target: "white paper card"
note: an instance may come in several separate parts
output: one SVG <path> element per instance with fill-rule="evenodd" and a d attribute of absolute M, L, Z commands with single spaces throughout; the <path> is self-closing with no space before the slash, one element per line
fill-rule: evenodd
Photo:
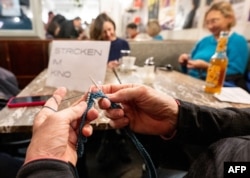
<path fill-rule="evenodd" d="M 250 104 L 250 94 L 248 92 L 243 89 L 239 87 L 223 87 L 221 93 L 219 94 L 214 94 L 215 97 L 221 101 L 227 102 L 238 103 L 246 104 Z"/>
<path fill-rule="evenodd" d="M 69 40 L 65 41 L 53 41 L 51 45 L 51 50 L 48 69 L 48 76 L 46 82 L 46 86 L 57 87 L 63 86 L 70 90 L 74 90 L 82 92 L 86 92 L 93 83 L 90 81 L 90 76 L 97 82 L 103 83 L 105 78 L 108 56 L 109 55 L 110 43 L 109 41 L 73 41 Z"/>

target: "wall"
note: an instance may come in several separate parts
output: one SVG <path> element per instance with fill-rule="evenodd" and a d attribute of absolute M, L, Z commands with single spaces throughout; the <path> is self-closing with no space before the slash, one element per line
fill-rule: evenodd
<path fill-rule="evenodd" d="M 198 28 L 194 29 L 188 29 L 180 30 L 168 31 L 166 30 L 161 32 L 165 39 L 176 40 L 176 39 L 179 40 L 183 39 L 188 40 L 197 40 L 210 33 L 207 30 L 202 27 L 203 22 L 204 14 L 206 10 L 206 5 L 205 7 L 206 0 L 201 0 L 200 9 L 201 13 L 202 12 L 199 17 Z M 239 33 L 244 35 L 249 41 L 250 39 L 250 35 L 249 30 L 250 26 L 250 22 L 247 22 L 250 10 L 250 2 L 249 0 L 245 0 L 245 4 L 243 9 L 241 9 L 240 14 L 242 11 L 241 18 L 242 21 L 237 21 L 237 23 L 233 30 Z"/>
<path fill-rule="evenodd" d="M 126 14 L 126 10 L 133 4 L 133 0 L 84 0 L 80 0 L 86 4 L 83 8 L 79 8 L 71 9 L 75 6 L 70 6 L 64 1 L 54 0 L 55 4 L 53 6 L 52 0 L 34 1 L 30 0 L 32 7 L 35 12 L 34 20 L 35 24 L 36 35 L 40 37 L 40 38 L 44 38 L 44 33 L 42 21 L 46 22 L 47 18 L 47 12 L 53 9 L 56 13 L 61 11 L 67 15 L 72 15 L 68 17 L 70 19 L 78 15 L 82 17 L 84 21 L 90 21 L 91 17 L 86 17 L 86 13 L 94 18 L 98 15 L 99 12 L 107 12 L 114 20 L 117 26 L 116 32 L 119 37 L 124 37 L 125 29 L 127 22 L 128 14 Z M 162 31 L 161 34 L 163 35 L 164 39 L 177 40 L 183 39 L 188 40 L 197 40 L 209 33 L 202 27 L 202 25 L 204 12 L 206 11 L 205 5 L 207 0 L 200 0 L 200 6 L 199 11 L 202 12 L 199 17 L 198 28 L 194 29 L 178 30 L 171 31 L 167 30 Z M 245 4 L 243 8 L 240 9 L 240 14 L 242 21 L 238 21 L 236 26 L 234 30 L 246 36 L 247 39 L 250 40 L 250 34 L 248 29 L 250 28 L 250 22 L 247 22 L 250 10 L 250 0 L 229 0 L 232 1 L 238 1 L 236 2 L 244 1 Z M 143 20 L 144 25 L 147 21 L 147 7 L 149 0 L 144 0 L 144 6 L 140 15 Z M 20 36 L 20 31 L 12 32 L 8 31 L 4 35 L 2 30 L 1 35 L 2 36 L 6 35 L 10 36 L 9 33 L 14 34 L 11 36 Z M 175 1 L 181 3 L 185 1 L 192 1 L 190 0 L 177 0 Z M 29 34 L 24 33 L 25 36 L 29 36 Z M 71 2 L 73 1 L 67 0 Z M 61 2 L 61 6 L 59 5 Z"/>
<path fill-rule="evenodd" d="M 56 15 L 58 13 L 63 15 L 68 19 L 70 20 L 73 19 L 78 16 L 82 18 L 83 22 L 85 21 L 89 23 L 92 21 L 92 18 L 96 17 L 99 13 L 100 10 L 99 3 L 100 0 L 77 0 L 79 1 L 73 0 L 42 0 L 42 19 L 44 23 L 46 23 L 48 19 L 48 13 L 49 11 L 53 11 Z"/>
<path fill-rule="evenodd" d="M 194 29 L 176 30 L 171 31 L 167 30 L 162 31 L 161 34 L 163 35 L 164 39 L 177 40 L 185 39 L 186 40 L 197 40 L 201 38 L 209 33 L 206 29 L 203 28 L 202 23 L 203 25 L 203 20 L 204 14 L 206 10 L 206 0 L 200 0 L 200 4 L 199 11 L 201 12 L 199 16 L 198 23 L 198 27 Z M 118 36 L 124 36 L 124 31 L 125 25 L 122 21 L 126 8 L 128 8 L 129 2 L 128 4 L 124 4 L 122 0 L 100 0 L 100 11 L 102 12 L 104 11 L 109 13 L 109 14 L 114 20 L 117 25 L 118 26 L 117 31 Z M 242 34 L 249 40 L 250 40 L 250 33 L 248 32 L 250 27 L 250 22 L 247 22 L 248 17 L 250 9 L 250 1 L 248 0 L 238 0 L 238 2 L 241 1 L 246 1 L 243 3 L 245 3 L 244 7 L 240 9 L 240 14 L 242 21 L 238 21 L 236 27 L 232 29 L 236 31 L 239 33 Z M 149 1 L 150 0 L 146 0 L 144 1 L 146 8 L 147 6 L 147 1 Z M 185 0 L 177 0 L 175 1 L 180 3 Z M 143 16 L 144 20 L 147 21 L 147 17 Z M 233 1 L 235 0 L 230 0 Z"/>

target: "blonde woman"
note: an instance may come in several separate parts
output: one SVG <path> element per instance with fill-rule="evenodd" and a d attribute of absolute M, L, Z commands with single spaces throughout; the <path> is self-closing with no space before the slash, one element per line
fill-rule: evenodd
<path fill-rule="evenodd" d="M 146 30 L 147 34 L 153 38 L 155 40 L 163 40 L 163 37 L 159 34 L 161 31 L 161 27 L 158 21 L 159 20 L 153 19 L 152 19 L 148 21 Z"/>
<path fill-rule="evenodd" d="M 229 31 L 229 36 L 226 53 L 229 61 L 226 74 L 226 81 L 233 83 L 243 88 L 247 88 L 242 80 L 244 80 L 244 73 L 246 70 L 248 59 L 248 52 L 247 41 L 244 36 L 232 31 L 231 27 L 235 26 L 236 22 L 235 15 L 232 7 L 230 3 L 226 2 L 218 2 L 212 4 L 205 14 L 204 19 L 204 27 L 208 29 L 212 33 L 199 41 L 198 41 L 191 52 L 191 54 L 181 54 L 178 60 L 181 66 L 187 65 L 186 66 L 188 70 L 188 74 L 194 77 L 204 79 L 206 78 L 206 72 L 209 65 L 210 59 L 214 53 L 216 49 L 217 44 L 217 40 L 221 31 Z"/>

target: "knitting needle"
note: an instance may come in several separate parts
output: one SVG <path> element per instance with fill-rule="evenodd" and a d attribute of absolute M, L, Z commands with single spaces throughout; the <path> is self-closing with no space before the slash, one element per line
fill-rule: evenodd
<path fill-rule="evenodd" d="M 95 86 L 101 91 L 103 91 L 101 89 L 90 75 L 89 77 L 90 79 Z"/>

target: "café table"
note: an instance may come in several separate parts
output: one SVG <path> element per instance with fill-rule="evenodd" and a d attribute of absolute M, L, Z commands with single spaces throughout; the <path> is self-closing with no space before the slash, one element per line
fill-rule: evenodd
<path fill-rule="evenodd" d="M 36 114 L 41 110 L 42 106 L 23 107 L 15 108 L 8 108 L 6 105 L 0 112 L 0 133 L 5 133 L 28 132 L 32 131 L 33 120 Z M 47 69 L 43 70 L 38 76 L 19 93 L 18 96 L 22 96 L 43 95 L 51 95 L 56 88 L 52 87 L 45 86 L 47 75 Z M 69 106 L 80 98 L 85 92 L 73 91 L 68 91 L 66 96 L 60 105 L 59 110 L 65 108 Z M 96 128 L 101 129 L 109 128 L 107 123 L 109 120 L 103 116 L 102 111 L 100 111 L 100 116 L 96 121 L 92 123 Z M 118 81 L 112 70 L 107 69 L 105 78 L 104 83 L 118 83 Z"/>
<path fill-rule="evenodd" d="M 218 108 L 231 107 L 235 107 L 239 108 L 250 107 L 250 104 L 240 104 L 236 103 L 222 102 L 218 100 L 211 94 L 205 93 L 203 89 L 205 82 L 174 70 L 169 71 L 156 68 L 155 78 L 154 81 L 150 86 L 163 93 L 171 96 L 175 98 L 201 105 L 209 106 Z M 6 107 L 0 111 L 0 133 L 31 132 L 34 117 L 36 113 L 40 111 L 42 107 L 40 106 L 38 107 L 30 107 L 10 108 Z M 106 84 L 131 83 L 143 84 L 143 78 L 144 72 L 143 67 L 137 67 L 132 70 L 124 72 L 118 69 L 110 70 L 112 69 L 107 69 L 106 75 L 104 83 Z M 52 94 L 55 89 L 56 88 L 45 86 L 45 82 L 47 77 L 47 70 L 44 70 L 28 85 L 18 94 L 18 96 L 43 95 Z M 73 91 L 69 91 L 61 104 L 59 110 L 69 106 L 78 99 L 82 96 L 83 92 Z M 99 118 L 92 123 L 95 129 L 107 129 L 111 128 L 108 125 L 109 120 L 103 115 L 103 111 L 100 110 Z"/>
<path fill-rule="evenodd" d="M 155 74 L 155 78 L 153 82 L 150 86 L 159 91 L 163 93 L 171 96 L 175 98 L 201 105 L 209 106 L 218 108 L 229 107 L 235 107 L 239 108 L 250 107 L 250 104 L 242 104 L 236 103 L 222 102 L 215 98 L 213 94 L 205 93 L 204 91 L 205 81 L 187 75 L 175 70 L 168 70 L 165 68 L 156 68 Z M 127 83 L 135 83 L 144 84 L 143 77 L 145 73 L 143 67 L 137 67 L 132 70 L 128 71 L 123 71 L 118 69 L 114 70 L 114 71 L 117 76 L 119 81 L 124 84 Z"/>

